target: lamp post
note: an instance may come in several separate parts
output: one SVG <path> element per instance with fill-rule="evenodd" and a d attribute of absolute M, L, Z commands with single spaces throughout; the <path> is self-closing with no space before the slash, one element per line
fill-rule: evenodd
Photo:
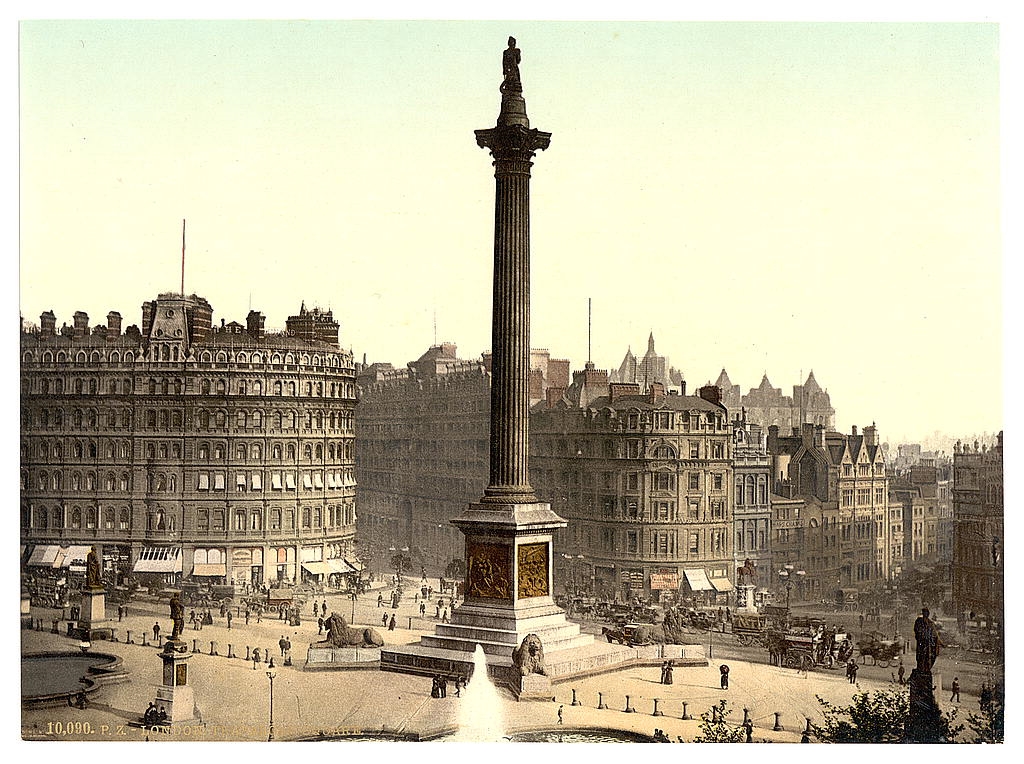
<path fill-rule="evenodd" d="M 269 668 L 266 673 L 270 683 L 269 706 L 269 729 L 268 742 L 274 740 L 273 698 L 273 684 L 276 673 L 274 666 L 273 658 L 270 659 Z"/>
<path fill-rule="evenodd" d="M 787 612 L 790 608 L 791 593 L 793 586 L 793 577 L 794 575 L 802 579 L 805 574 L 804 570 L 794 570 L 795 566 L 791 564 L 785 564 L 778 574 L 785 587 L 786 593 L 786 604 Z"/>

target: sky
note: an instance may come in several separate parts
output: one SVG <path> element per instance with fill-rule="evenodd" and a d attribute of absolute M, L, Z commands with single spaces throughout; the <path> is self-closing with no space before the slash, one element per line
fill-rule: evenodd
<path fill-rule="evenodd" d="M 883 441 L 916 440 L 938 429 L 957 435 L 1003 428 L 1003 282 L 1000 204 L 1000 26 L 994 23 L 336 22 L 309 21 L 22 21 L 19 32 L 20 311 L 28 322 L 53 309 L 59 325 L 83 309 L 94 326 L 116 309 L 128 324 L 140 322 L 142 302 L 180 287 L 182 219 L 187 219 L 185 290 L 208 298 L 218 319 L 243 321 L 250 308 L 264 312 L 268 328 L 280 328 L 302 303 L 333 309 L 343 344 L 369 360 L 405 365 L 437 341 L 455 342 L 466 359 L 489 350 L 494 182 L 490 156 L 476 145 L 472 130 L 494 126 L 500 101 L 501 53 L 511 33 L 522 50 L 521 76 L 532 126 L 552 133 L 550 148 L 535 157 L 531 185 L 531 342 L 580 368 L 587 359 L 587 300 L 593 300 L 591 358 L 600 369 L 618 367 L 628 347 L 642 355 L 650 333 L 693 390 L 725 370 L 745 392 L 767 377 L 787 394 L 811 372 L 831 394 L 839 430 L 876 423 Z"/>

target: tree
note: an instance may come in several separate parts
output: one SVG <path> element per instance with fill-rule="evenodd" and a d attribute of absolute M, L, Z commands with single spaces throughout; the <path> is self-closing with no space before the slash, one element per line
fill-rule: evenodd
<path fill-rule="evenodd" d="M 718 705 L 713 707 L 701 715 L 700 734 L 693 739 L 693 743 L 735 743 L 744 742 L 746 735 L 743 726 L 733 726 L 726 721 L 726 717 L 730 712 L 727 707 L 727 703 L 724 699 L 719 701 Z"/>
<path fill-rule="evenodd" d="M 974 743 L 1004 743 L 1004 691 L 1002 685 L 996 685 L 990 698 L 983 698 L 980 714 L 970 713 L 967 718 L 967 723 L 974 736 Z"/>
<path fill-rule="evenodd" d="M 819 741 L 829 743 L 899 743 L 903 741 L 905 729 L 910 716 L 909 691 L 902 687 L 855 694 L 849 706 L 839 707 L 816 695 L 819 704 L 823 707 L 824 723 L 820 725 L 811 724 L 811 730 Z M 953 726 L 956 710 L 941 718 L 943 739 L 953 743 L 963 726 Z"/>
<path fill-rule="evenodd" d="M 404 572 L 412 567 L 412 561 L 410 557 L 403 553 L 395 553 L 391 559 L 391 565 L 394 570 L 396 575 L 400 581 Z"/>

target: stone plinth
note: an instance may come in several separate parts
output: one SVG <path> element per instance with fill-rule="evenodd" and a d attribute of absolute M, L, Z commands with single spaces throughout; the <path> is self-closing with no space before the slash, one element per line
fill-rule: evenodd
<path fill-rule="evenodd" d="M 747 584 L 740 584 L 736 586 L 737 600 L 736 613 L 745 614 L 757 614 L 757 609 L 754 604 L 755 596 L 754 598 L 755 586 Z"/>
<path fill-rule="evenodd" d="M 305 670 L 355 669 L 376 669 L 380 667 L 381 657 L 381 648 L 359 647 L 337 647 L 318 645 L 311 645 L 308 649 Z"/>
<path fill-rule="evenodd" d="M 910 706 L 905 738 L 907 742 L 918 743 L 933 743 L 944 742 L 943 733 L 942 715 L 935 698 L 933 687 L 939 688 L 935 683 L 937 675 L 914 668 L 911 673 L 909 682 L 910 694 Z"/>
<path fill-rule="evenodd" d="M 79 617 L 76 625 L 68 624 L 68 636 L 85 641 L 108 640 L 112 641 L 116 638 L 115 622 L 107 619 L 105 609 L 105 590 L 101 588 L 91 588 L 87 587 L 82 590 L 79 608 Z"/>
<path fill-rule="evenodd" d="M 157 687 L 155 701 L 157 708 L 166 712 L 166 720 L 170 725 L 193 722 L 195 718 L 194 710 L 195 704 L 193 690 L 189 682 L 189 669 L 188 662 L 191 656 L 185 643 L 179 640 L 168 640 L 159 656 L 163 663 L 162 684 Z"/>
<path fill-rule="evenodd" d="M 22 592 L 21 596 L 20 611 L 21 627 L 25 629 L 32 629 L 31 603 L 31 595 L 27 592 Z"/>
<path fill-rule="evenodd" d="M 554 697 L 554 693 L 551 680 L 546 676 L 534 673 L 519 677 L 519 685 L 517 695 L 520 700 L 538 700 L 551 701 Z"/>

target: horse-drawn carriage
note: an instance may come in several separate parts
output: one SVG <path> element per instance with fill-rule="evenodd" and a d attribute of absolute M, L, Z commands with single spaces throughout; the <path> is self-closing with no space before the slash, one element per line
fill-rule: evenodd
<path fill-rule="evenodd" d="M 863 659 L 871 656 L 873 663 L 868 665 L 878 665 L 884 668 L 897 661 L 902 649 L 901 641 L 886 639 L 884 635 L 879 632 L 867 632 L 858 642 L 857 647 Z"/>
<path fill-rule="evenodd" d="M 792 668 L 799 668 L 805 671 L 817 667 L 829 669 L 845 663 L 853 655 L 853 647 L 850 635 L 827 627 L 823 624 L 816 624 L 810 627 L 800 627 L 787 630 L 777 629 L 769 629 L 766 633 L 765 641 L 771 663 Z"/>
<path fill-rule="evenodd" d="M 635 646 L 648 645 L 653 643 L 650 627 L 643 624 L 630 623 L 612 628 L 602 627 L 602 633 L 610 644 L 614 642 L 632 647 Z"/>
<path fill-rule="evenodd" d="M 739 644 L 747 646 L 755 643 L 767 646 L 767 635 L 770 624 L 769 618 L 760 614 L 734 614 L 732 618 L 732 633 L 737 636 Z"/>

